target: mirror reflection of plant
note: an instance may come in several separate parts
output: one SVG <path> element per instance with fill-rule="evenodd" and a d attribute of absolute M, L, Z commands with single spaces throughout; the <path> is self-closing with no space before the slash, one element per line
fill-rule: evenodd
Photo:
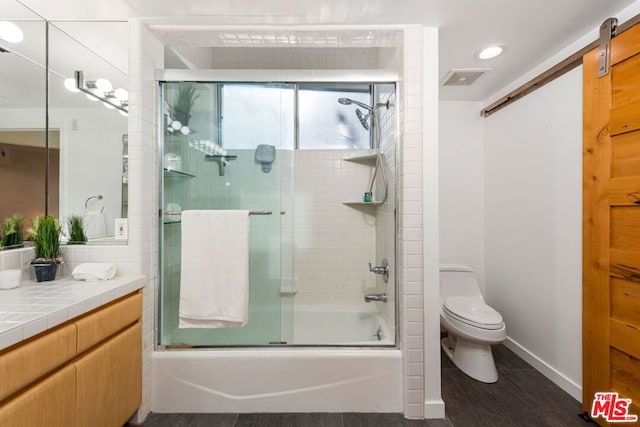
<path fill-rule="evenodd" d="M 196 84 L 192 82 L 180 82 L 178 85 L 177 95 L 174 96 L 169 107 L 169 111 L 173 119 L 180 122 L 183 126 L 187 126 L 191 116 L 191 112 L 195 102 L 199 95 L 196 94 Z"/>
<path fill-rule="evenodd" d="M 24 217 L 18 214 L 15 214 L 5 219 L 2 233 L 2 237 L 0 240 L 0 248 L 19 247 L 23 245 L 23 227 Z"/>
<path fill-rule="evenodd" d="M 60 238 L 61 228 L 57 219 L 48 215 L 35 217 L 33 221 L 33 226 L 28 232 L 28 239 L 32 241 L 34 252 L 34 257 L 36 261 L 53 261 L 58 262 L 62 261 L 60 254 Z"/>
<path fill-rule="evenodd" d="M 68 239 L 69 237 L 68 244 L 74 244 L 83 243 L 87 242 L 87 237 L 84 230 L 83 218 L 79 215 L 72 215 L 67 218 L 68 231 L 69 233 Z"/>

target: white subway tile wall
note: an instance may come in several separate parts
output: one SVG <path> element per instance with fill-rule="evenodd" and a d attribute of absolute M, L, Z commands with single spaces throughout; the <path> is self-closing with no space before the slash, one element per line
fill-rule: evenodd
<path fill-rule="evenodd" d="M 130 21 L 129 86 L 130 99 L 129 104 L 129 199 L 130 206 L 128 254 L 116 248 L 109 254 L 119 259 L 129 257 L 130 262 L 117 263 L 124 273 L 130 268 L 147 276 L 147 285 L 143 290 L 143 326 L 142 405 L 133 420 L 137 422 L 143 421 L 150 411 L 151 397 L 150 367 L 154 341 L 154 323 L 156 316 L 155 305 L 158 281 L 158 175 L 157 116 L 156 112 L 157 98 L 157 85 L 154 74 L 155 70 L 163 68 L 163 46 L 148 30 L 141 21 L 135 19 Z"/>
<path fill-rule="evenodd" d="M 422 96 L 423 27 L 418 26 L 404 28 L 403 63 L 400 86 L 400 131 L 401 135 L 399 171 L 398 177 L 400 181 L 399 226 L 398 246 L 400 293 L 400 314 L 401 348 L 403 352 L 404 396 L 404 415 L 409 418 L 424 418 L 424 371 L 423 312 L 422 229 L 421 219 L 423 214 L 422 195 Z"/>
<path fill-rule="evenodd" d="M 303 48 L 286 48 L 232 47 L 212 48 L 190 47 L 173 48 L 181 58 L 185 58 L 192 66 L 203 69 L 374 69 L 378 68 L 379 56 L 379 48 L 372 47 L 366 48 L 317 48 L 313 47 Z"/>
<path fill-rule="evenodd" d="M 376 261 L 376 218 L 374 208 L 357 209 L 343 205 L 342 201 L 362 201 L 374 168 L 342 159 L 363 154 L 363 150 L 297 150 L 295 154 L 294 177 L 294 235 L 295 241 L 293 270 L 296 289 L 295 305 L 358 305 L 363 304 L 363 293 L 375 292 L 375 276 L 368 271 L 368 263 Z"/>
<path fill-rule="evenodd" d="M 233 31 L 209 29 L 184 32 L 179 28 L 171 28 L 165 27 L 152 32 L 165 46 L 178 47 L 198 47 L 275 48 L 323 48 L 378 47 L 396 47 L 402 40 L 402 32 L 394 29 L 385 30 L 379 29 L 372 31 L 365 29 L 347 29 L 328 31 L 322 29 L 314 30 L 292 30 L 288 29 L 276 30 L 263 29 L 257 30 L 239 30 Z"/>

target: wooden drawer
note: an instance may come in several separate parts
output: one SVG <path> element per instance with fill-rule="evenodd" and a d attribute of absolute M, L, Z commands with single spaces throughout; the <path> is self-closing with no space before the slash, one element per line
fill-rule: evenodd
<path fill-rule="evenodd" d="M 23 388 L 64 364 L 76 355 L 76 324 L 69 324 L 40 337 L 0 354 L 0 401 Z"/>
<path fill-rule="evenodd" d="M 80 354 L 95 345 L 106 339 L 140 319 L 142 314 L 142 294 L 139 292 L 76 321 L 78 338 L 77 339 L 77 354 Z"/>
<path fill-rule="evenodd" d="M 78 426 L 105 427 L 121 426 L 133 415 L 141 403 L 142 390 L 141 383 L 142 348 L 141 323 L 138 322 L 102 345 L 96 348 L 75 362 L 77 373 L 77 392 L 76 417 Z"/>
<path fill-rule="evenodd" d="M 74 365 L 70 365 L 41 382 L 0 406 L 0 427 L 72 427 L 76 425 L 75 416 L 76 388 L 76 371 Z"/>

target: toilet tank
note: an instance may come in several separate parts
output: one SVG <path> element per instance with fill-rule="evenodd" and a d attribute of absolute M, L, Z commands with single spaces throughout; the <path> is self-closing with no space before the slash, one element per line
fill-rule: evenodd
<path fill-rule="evenodd" d="M 474 270 L 467 266 L 459 264 L 444 264 L 440 266 L 440 299 L 442 300 L 450 296 L 478 297 L 482 298 L 476 278 Z"/>

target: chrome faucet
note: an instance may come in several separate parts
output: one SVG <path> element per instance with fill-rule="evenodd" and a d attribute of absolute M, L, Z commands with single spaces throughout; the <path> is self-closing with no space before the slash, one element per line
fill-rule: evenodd
<path fill-rule="evenodd" d="M 365 294 L 364 297 L 365 302 L 368 303 L 373 301 L 384 302 L 386 303 L 388 298 L 387 299 L 387 294 L 384 293 L 380 294 Z"/>
<path fill-rule="evenodd" d="M 385 257 L 382 261 L 382 265 L 380 266 L 372 266 L 370 262 L 369 265 L 369 271 L 375 274 L 378 274 L 383 276 L 383 280 L 386 284 L 387 283 L 389 278 L 389 266 L 388 262 L 386 258 Z"/>

